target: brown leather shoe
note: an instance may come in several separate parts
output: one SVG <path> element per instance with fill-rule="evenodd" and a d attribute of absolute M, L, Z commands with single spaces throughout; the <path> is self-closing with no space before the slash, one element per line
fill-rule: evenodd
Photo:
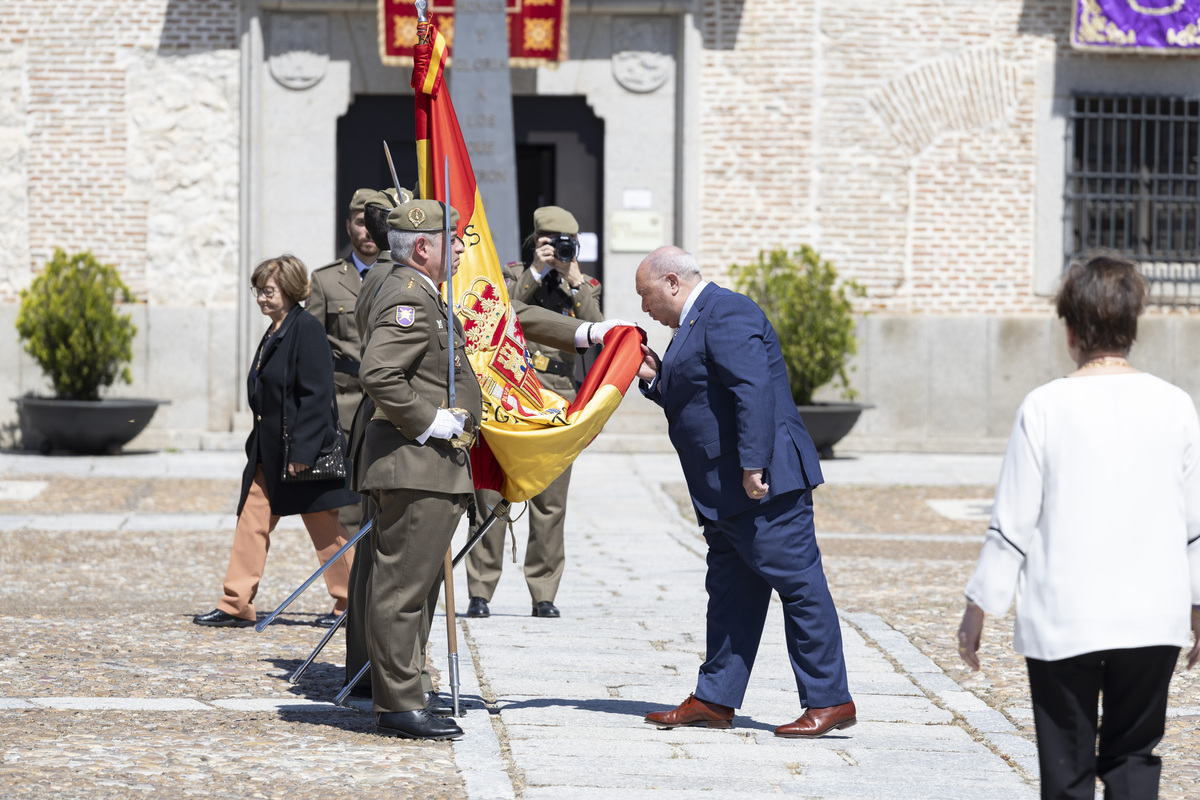
<path fill-rule="evenodd" d="M 818 738 L 834 730 L 850 728 L 856 724 L 856 705 L 852 702 L 825 708 L 809 708 L 795 721 L 775 728 L 775 735 L 784 738 Z"/>
<path fill-rule="evenodd" d="M 652 724 L 662 729 L 670 729 L 687 726 L 701 726 L 724 729 L 731 728 L 735 709 L 725 706 L 707 702 L 695 697 L 694 692 L 676 708 L 666 711 L 648 713 L 643 720 L 648 724 Z"/>

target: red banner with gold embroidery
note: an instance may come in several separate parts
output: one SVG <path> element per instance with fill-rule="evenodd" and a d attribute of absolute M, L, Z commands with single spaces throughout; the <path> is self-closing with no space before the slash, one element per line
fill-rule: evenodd
<path fill-rule="evenodd" d="M 466 353 L 482 390 L 483 412 L 481 442 L 470 451 L 476 488 L 494 488 L 512 503 L 535 497 L 557 478 L 595 437 L 618 406 L 641 365 L 643 333 L 637 328 L 621 326 L 607 333 L 602 358 L 592 367 L 573 404 L 541 385 L 532 366 L 522 328 L 512 308 L 463 136 L 443 77 L 447 43 L 433 24 L 416 47 L 411 85 L 415 91 L 416 150 L 420 196 L 447 202 L 460 213 L 458 232 L 466 246 L 454 282 L 454 311 L 464 325 Z M 449 186 L 442 168 L 447 158 L 450 169 Z"/>
<path fill-rule="evenodd" d="M 505 5 L 511 67 L 528 68 L 565 60 L 568 56 L 567 41 L 568 0 L 503 0 Z M 417 38 L 417 16 L 413 0 L 377 0 L 379 48 L 382 63 L 391 66 L 409 66 L 413 64 L 413 51 Z M 454 0 L 430 0 L 429 13 L 430 21 L 439 29 L 447 44 L 447 65 L 450 65 L 454 38 Z M 462 0 L 466 2 L 501 2 L 501 0 Z"/>

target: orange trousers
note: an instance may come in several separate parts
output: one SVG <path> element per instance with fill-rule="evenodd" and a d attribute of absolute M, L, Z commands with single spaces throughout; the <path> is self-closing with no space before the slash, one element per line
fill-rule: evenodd
<path fill-rule="evenodd" d="M 264 571 L 270 544 L 270 535 L 281 517 L 271 513 L 263 469 L 259 464 L 241 513 L 238 517 L 230 559 L 224 582 L 224 594 L 217 606 L 219 610 L 242 619 L 255 620 L 257 615 L 253 603 Z M 322 565 L 348 541 L 349 535 L 338 519 L 338 508 L 300 515 L 316 550 L 319 560 Z M 330 595 L 335 599 L 334 613 L 340 613 L 346 609 L 349 577 L 354 552 L 349 552 L 323 574 Z"/>

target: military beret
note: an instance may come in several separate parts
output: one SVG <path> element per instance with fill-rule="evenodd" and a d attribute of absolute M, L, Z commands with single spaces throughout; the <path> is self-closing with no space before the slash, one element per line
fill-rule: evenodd
<path fill-rule="evenodd" d="M 368 196 L 364 204 L 366 206 L 378 206 L 387 209 L 394 208 L 402 203 L 410 201 L 413 197 L 412 193 L 408 190 L 401 187 L 400 192 L 393 188 L 377 191 Z"/>
<path fill-rule="evenodd" d="M 574 235 L 579 234 L 579 224 L 571 213 L 558 206 L 547 206 L 536 209 L 533 216 L 536 236 L 546 233 L 562 233 Z"/>
<path fill-rule="evenodd" d="M 437 200 L 414 199 L 395 208 L 388 214 L 387 223 L 389 228 L 397 231 L 434 232 L 442 231 L 444 227 L 444 204 Z M 459 212 L 451 206 L 450 226 L 452 230 L 456 229 L 459 221 Z"/>
<path fill-rule="evenodd" d="M 369 188 L 361 188 L 356 190 L 352 198 L 349 208 L 349 213 L 353 214 L 364 210 L 367 202 L 377 191 Z"/>

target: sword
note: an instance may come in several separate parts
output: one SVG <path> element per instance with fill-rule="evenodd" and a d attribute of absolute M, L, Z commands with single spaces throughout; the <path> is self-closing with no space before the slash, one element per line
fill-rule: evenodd
<path fill-rule="evenodd" d="M 447 321 L 449 350 L 448 359 L 448 374 L 447 407 L 464 428 L 463 433 L 451 440 L 452 445 L 463 450 L 471 448 L 476 436 L 475 425 L 469 413 L 464 409 L 456 408 L 455 326 L 452 256 L 453 243 L 450 220 L 451 207 L 450 202 L 449 160 L 448 155 L 444 157 L 445 204 L 444 209 L 444 263 L 447 298 Z"/>
<path fill-rule="evenodd" d="M 447 297 L 447 315 L 449 350 L 450 356 L 448 360 L 448 407 L 452 410 L 455 406 L 455 371 L 454 358 L 455 352 L 454 309 L 453 277 L 452 270 L 452 242 L 450 232 L 450 205 L 449 162 L 447 154 L 444 158 L 445 196 L 444 221 L 444 254 L 445 278 Z"/>
<path fill-rule="evenodd" d="M 385 140 L 383 143 L 386 158 L 393 182 L 394 187 L 397 192 L 397 202 L 404 202 L 401 200 L 402 194 L 397 175 L 387 142 Z"/>
<path fill-rule="evenodd" d="M 373 519 L 364 524 L 352 538 L 323 564 L 299 587 L 269 615 L 255 625 L 255 631 L 262 633 L 279 615 L 284 610 L 297 598 L 330 567 L 347 552 L 364 536 L 372 529 Z"/>
<path fill-rule="evenodd" d="M 448 407 L 454 414 L 456 396 L 455 381 L 456 377 L 455 362 L 456 354 L 455 345 L 453 276 L 450 201 L 449 160 L 447 154 L 444 158 L 444 185 L 445 189 L 444 224 L 444 245 L 443 249 L 447 298 L 448 358 Z M 457 717 L 460 713 L 460 678 L 456 631 L 456 615 L 453 582 L 453 570 L 452 549 L 448 549 L 444 557 L 445 604 L 446 608 L 449 681 L 451 690 L 453 715 Z M 470 418 L 464 410 L 462 420 L 465 427 Z M 469 447 L 471 442 L 467 441 L 462 447 Z M 457 438 L 466 438 L 467 434 L 465 430 L 462 436 Z"/>

